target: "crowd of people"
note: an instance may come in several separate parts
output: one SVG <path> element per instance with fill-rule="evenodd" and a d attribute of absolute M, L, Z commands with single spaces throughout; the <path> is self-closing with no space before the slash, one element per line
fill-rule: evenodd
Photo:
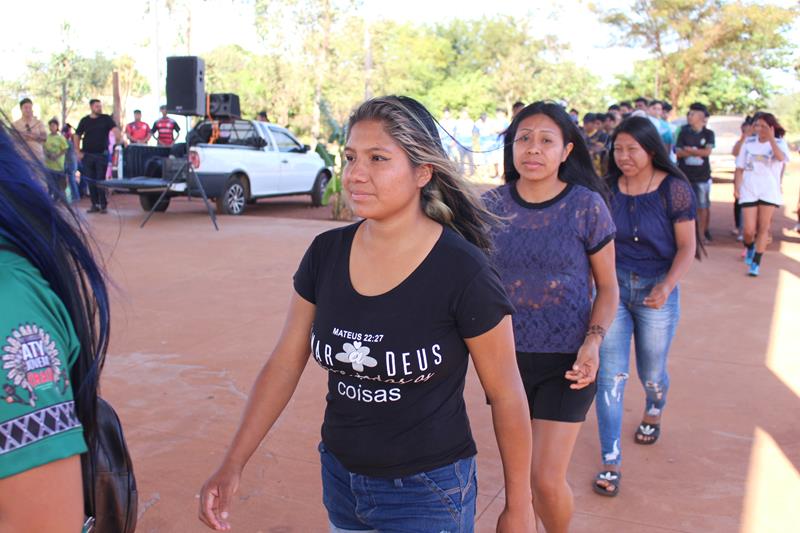
<path fill-rule="evenodd" d="M 239 427 L 219 466 L 200 490 L 199 518 L 212 529 L 229 530 L 231 505 L 247 462 L 288 404 L 310 357 L 328 374 L 328 389 L 320 445 L 323 501 L 332 531 L 473 531 L 477 496 L 476 450 L 463 395 L 468 362 L 471 358 L 490 406 L 503 469 L 506 496 L 496 529 L 502 533 L 535 531 L 537 519 L 548 533 L 567 532 L 575 503 L 565 477 L 581 425 L 594 402 L 598 424 L 598 472 L 590 483 L 596 494 L 615 498 L 621 490 L 622 424 L 631 342 L 645 401 L 633 442 L 649 446 L 659 442 L 670 384 L 667 361 L 680 316 L 680 283 L 694 261 L 702 256 L 714 133 L 707 129 L 708 109 L 692 103 L 685 124 L 676 134 L 665 123 L 663 102 L 637 100 L 584 116 L 581 129 L 577 113 L 551 101 L 516 105 L 508 125 L 502 112 L 471 122 L 464 109 L 457 120 L 446 113 L 439 122 L 417 101 L 401 95 L 366 100 L 351 115 L 345 149 L 344 191 L 358 222 L 317 235 L 295 272 L 285 327 L 253 386 Z M 8 530 L 76 531 L 81 514 L 78 461 L 94 425 L 97 381 L 108 340 L 109 310 L 102 273 L 92 258 L 76 211 L 58 206 L 64 197 L 40 186 L 47 171 L 63 172 L 71 148 L 90 179 L 107 171 L 109 138 L 120 133 L 97 99 L 70 137 L 51 120 L 48 133 L 23 99 L 23 118 L 0 132 L 0 288 L 15 298 L 0 301 L 0 331 L 8 375 L 0 404 L 0 421 L 27 427 L 40 409 L 59 409 L 69 423 L 19 442 L 7 440 L 0 459 L 0 481 L 8 493 L 34 491 L 45 482 L 50 488 L 47 510 L 0 500 L 0 526 Z M 741 211 L 745 259 L 751 276 L 758 275 L 774 210 L 782 203 L 780 181 L 789 156 L 782 127 L 771 113 L 757 113 L 747 123 L 736 149 L 735 194 Z M 474 145 L 505 182 L 481 196 L 466 178 Z M 146 143 L 150 134 L 171 143 L 166 124 L 146 131 L 138 117 L 124 133 Z M 105 211 L 105 198 L 95 187 L 89 212 Z"/>
<path fill-rule="evenodd" d="M 134 119 L 121 130 L 111 116 L 103 113 L 102 101 L 93 98 L 89 102 L 90 112 L 80 120 L 76 130 L 68 122 L 61 127 L 58 118 L 51 118 L 46 129 L 43 122 L 34 115 L 32 99 L 24 97 L 19 104 L 21 116 L 12 126 L 25 142 L 32 158 L 43 163 L 50 172 L 45 178 L 49 186 L 65 194 L 68 202 L 73 203 L 84 197 L 92 198 L 89 213 L 107 213 L 106 193 L 95 183 L 110 178 L 115 145 L 148 144 L 151 139 L 155 139 L 158 146 L 170 147 L 174 144 L 180 131 L 180 127 L 175 120 L 168 116 L 166 106 L 160 106 L 161 116 L 150 125 L 142 120 L 141 110 L 133 110 Z"/>

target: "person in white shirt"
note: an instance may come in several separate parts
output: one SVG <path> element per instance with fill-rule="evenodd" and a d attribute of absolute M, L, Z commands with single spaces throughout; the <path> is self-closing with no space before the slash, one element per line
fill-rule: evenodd
<path fill-rule="evenodd" d="M 761 112 L 753 117 L 754 136 L 745 140 L 737 157 L 734 179 L 735 195 L 742 209 L 743 217 L 744 245 L 746 249 L 745 262 L 749 269 L 748 275 L 758 277 L 762 255 L 768 243 L 771 220 L 776 208 L 782 204 L 781 180 L 784 168 L 789 159 L 789 150 L 784 138 L 785 131 L 773 114 Z"/>

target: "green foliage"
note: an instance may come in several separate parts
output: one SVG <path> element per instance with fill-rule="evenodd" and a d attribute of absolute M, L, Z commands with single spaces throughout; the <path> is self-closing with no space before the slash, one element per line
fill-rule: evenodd
<path fill-rule="evenodd" d="M 79 108 L 88 108 L 88 99 L 101 95 L 108 84 L 113 68 L 112 61 L 99 52 L 92 57 L 83 57 L 70 47 L 54 54 L 46 61 L 28 63 L 28 74 L 25 85 L 31 88 L 31 93 L 37 98 L 42 109 L 42 117 L 49 117 L 53 115 L 62 116 L 62 120 Z M 62 93 L 67 98 L 62 102 Z"/>
<path fill-rule="evenodd" d="M 734 107 L 742 104 L 735 95 L 745 85 L 735 78 L 748 78 L 751 83 L 762 85 L 749 89 L 766 89 L 761 73 L 764 69 L 785 66 L 792 48 L 787 33 L 798 14 L 798 9 L 753 3 L 740 0 L 727 2 L 720 0 L 636 0 L 630 8 L 599 11 L 603 21 L 617 28 L 621 43 L 633 47 L 643 47 L 651 53 L 655 61 L 653 76 L 657 73 L 666 90 L 667 99 L 679 107 L 686 107 L 690 95 L 703 95 L 717 102 L 721 93 L 734 95 L 728 101 L 724 98 L 718 102 L 724 107 Z M 637 79 L 638 73 L 627 82 L 641 90 L 639 83 L 647 80 Z M 720 71 L 726 71 L 733 78 L 727 79 Z M 653 78 L 653 86 L 645 94 L 653 94 L 655 83 Z"/>
<path fill-rule="evenodd" d="M 0 80 L 0 109 L 10 120 L 11 116 L 11 110 L 17 108 L 20 100 L 26 92 L 22 84 L 16 81 Z"/>
<path fill-rule="evenodd" d="M 787 137 L 798 139 L 800 134 L 800 93 L 793 93 L 795 94 L 779 95 L 771 99 L 766 109 L 775 114 L 781 124 L 787 131 Z"/>
<path fill-rule="evenodd" d="M 707 105 L 712 114 L 737 114 L 748 113 L 763 107 L 766 103 L 768 95 L 773 93 L 774 89 L 760 72 L 738 75 L 718 65 L 713 65 L 711 69 L 708 79 L 701 84 L 695 84 L 682 92 L 682 104 L 675 110 L 679 115 L 684 113 L 691 103 L 697 101 Z M 617 82 L 612 88 L 611 92 L 617 100 L 630 100 L 638 96 L 649 98 L 668 98 L 672 91 L 670 82 L 665 80 L 656 60 L 637 61 L 632 74 L 625 76 L 617 76 Z M 657 71 L 660 75 L 656 76 Z"/>

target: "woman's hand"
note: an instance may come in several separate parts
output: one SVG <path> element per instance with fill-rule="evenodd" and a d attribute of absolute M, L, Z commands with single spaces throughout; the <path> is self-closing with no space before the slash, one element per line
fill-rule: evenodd
<path fill-rule="evenodd" d="M 199 513 L 199 519 L 210 528 L 219 531 L 227 531 L 232 529 L 228 520 L 232 498 L 238 490 L 242 469 L 225 463 L 206 481 L 200 492 Z"/>
<path fill-rule="evenodd" d="M 662 282 L 655 285 L 648 296 L 644 298 L 643 304 L 648 307 L 655 309 L 660 309 L 666 302 L 673 289 Z"/>
<path fill-rule="evenodd" d="M 579 350 L 574 364 L 571 370 L 565 372 L 565 378 L 575 382 L 570 385 L 570 389 L 577 390 L 582 389 L 594 382 L 599 368 L 599 347 L 602 340 L 599 335 L 593 334 L 588 336 Z"/>
<path fill-rule="evenodd" d="M 510 508 L 506 506 L 498 519 L 496 533 L 529 533 L 536 530 L 536 522 L 532 504 L 518 508 Z"/>

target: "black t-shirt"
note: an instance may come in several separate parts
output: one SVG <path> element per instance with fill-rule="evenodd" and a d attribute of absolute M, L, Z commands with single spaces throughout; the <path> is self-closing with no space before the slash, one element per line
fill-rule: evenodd
<path fill-rule="evenodd" d="M 713 131 L 704 127 L 700 132 L 696 131 L 688 124 L 683 126 L 679 132 L 676 144 L 676 149 L 680 149 L 686 147 L 704 148 L 709 147 L 713 147 L 715 143 L 715 135 Z M 691 181 L 707 181 L 711 176 L 711 171 L 709 157 L 691 156 L 679 158 L 678 161 L 679 167 Z"/>
<path fill-rule="evenodd" d="M 112 117 L 105 114 L 101 114 L 94 118 L 88 115 L 81 119 L 75 133 L 82 136 L 82 151 L 87 153 L 100 154 L 108 151 L 109 137 L 109 133 L 116 125 Z"/>
<path fill-rule="evenodd" d="M 296 293 L 317 306 L 311 340 L 312 357 L 329 372 L 327 402 L 321 437 L 329 450 L 352 472 L 377 477 L 401 477 L 437 468 L 476 454 L 463 396 L 469 354 L 464 339 L 479 336 L 496 326 L 504 316 L 514 312 L 498 277 L 484 253 L 447 227 L 431 251 L 414 272 L 393 289 L 379 296 L 362 296 L 352 287 L 349 270 L 350 250 L 358 224 L 319 234 L 307 251 L 293 280 Z"/>

